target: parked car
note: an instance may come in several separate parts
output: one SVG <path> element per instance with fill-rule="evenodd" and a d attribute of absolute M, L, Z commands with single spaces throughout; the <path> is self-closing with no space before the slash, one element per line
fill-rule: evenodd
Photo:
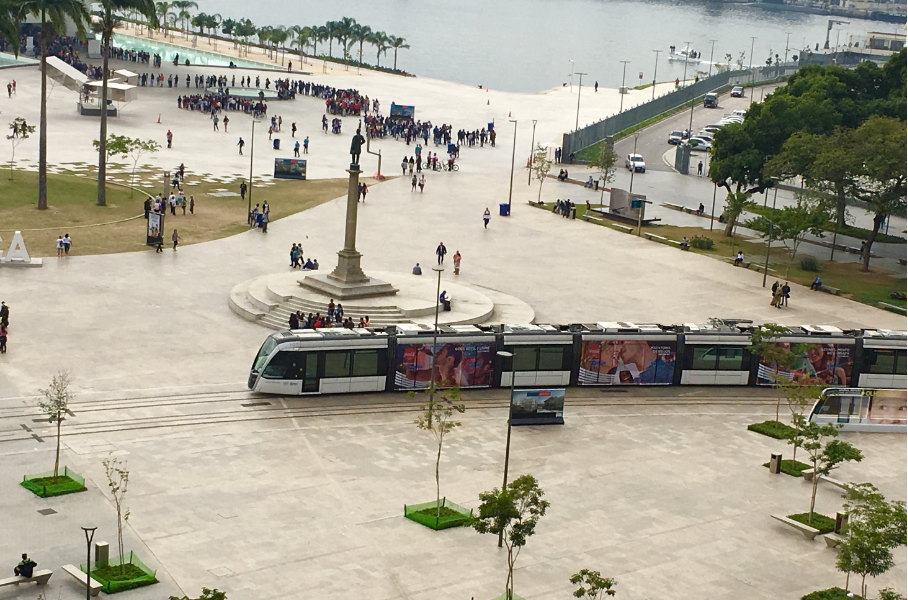
<path fill-rule="evenodd" d="M 628 154 L 626 160 L 626 168 L 630 171 L 644 173 L 646 168 L 645 162 L 642 156 L 638 154 Z"/>
<path fill-rule="evenodd" d="M 709 150 L 712 146 L 710 142 L 702 138 L 697 137 L 693 137 L 688 140 L 688 144 L 695 150 Z"/>
<path fill-rule="evenodd" d="M 712 143 L 714 139 L 713 133 L 708 131 L 700 131 L 695 137 L 706 140 L 707 142 Z"/>
<path fill-rule="evenodd" d="M 741 86 L 734 86 L 731 92 L 731 97 L 738 97 L 743 98 L 744 96 L 744 88 Z"/>
<path fill-rule="evenodd" d="M 673 145 L 677 145 L 681 143 L 685 138 L 684 132 L 680 131 L 672 131 L 668 138 L 668 143 Z"/>
<path fill-rule="evenodd" d="M 745 110 L 737 109 L 739 110 L 734 110 L 731 115 L 732 116 L 737 116 L 742 118 L 745 116 L 746 112 Z"/>
<path fill-rule="evenodd" d="M 703 128 L 702 131 L 707 132 L 713 133 L 713 134 L 721 129 L 721 125 L 710 125 Z"/>

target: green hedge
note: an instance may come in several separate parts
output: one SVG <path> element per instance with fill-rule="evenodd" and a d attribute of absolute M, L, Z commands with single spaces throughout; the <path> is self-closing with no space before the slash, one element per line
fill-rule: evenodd
<path fill-rule="evenodd" d="M 62 471 L 58 471 L 58 476 L 55 484 L 54 481 L 53 472 L 49 472 L 24 476 L 21 486 L 27 489 L 38 496 L 44 498 L 86 491 L 84 479 L 76 473 L 64 466 Z"/>
<path fill-rule="evenodd" d="M 806 595 L 802 596 L 801 600 L 864 600 L 861 596 L 855 594 L 852 599 L 849 599 L 846 590 L 836 587 L 825 590 L 816 591 Z"/>
<path fill-rule="evenodd" d="M 748 430 L 752 431 L 777 439 L 789 439 L 797 432 L 794 428 L 783 423 L 774 420 L 770 420 L 759 423 L 752 424 L 747 427 Z"/>
<path fill-rule="evenodd" d="M 112 561 L 105 561 L 93 566 L 91 577 L 102 584 L 102 590 L 109 595 L 157 583 L 156 572 L 148 567 L 131 551 L 122 557 L 118 557 Z M 81 571 L 87 572 L 86 565 L 82 564 Z"/>
<path fill-rule="evenodd" d="M 795 477 L 802 477 L 802 470 L 811 469 L 810 465 L 797 461 L 784 459 L 781 464 L 781 471 L 786 474 Z M 764 467 L 768 468 L 770 463 L 763 463 Z"/>
<path fill-rule="evenodd" d="M 435 501 L 427 503 L 404 506 L 404 516 L 409 519 L 435 530 L 440 530 L 458 526 L 463 526 L 468 524 L 472 518 L 472 510 L 467 509 L 442 498 L 440 510 Z"/>
<path fill-rule="evenodd" d="M 827 517 L 816 512 L 813 513 L 812 522 L 808 524 L 808 513 L 801 513 L 788 515 L 788 518 L 819 530 L 821 534 L 824 534 L 833 532 L 835 528 L 835 519 Z"/>

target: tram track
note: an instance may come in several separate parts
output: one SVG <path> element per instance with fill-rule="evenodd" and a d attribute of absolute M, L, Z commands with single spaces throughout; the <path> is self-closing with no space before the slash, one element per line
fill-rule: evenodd
<path fill-rule="evenodd" d="M 226 395 L 219 392 L 210 394 L 193 394 L 161 396 L 168 401 L 148 403 L 156 397 L 136 399 L 115 399 L 75 404 L 71 406 L 73 414 L 66 426 L 66 436 L 73 436 L 182 427 L 197 427 L 248 422 L 341 417 L 419 412 L 422 403 L 417 399 L 348 403 L 349 396 L 330 396 L 312 397 L 317 406 L 287 406 L 287 402 L 305 402 L 304 397 L 294 396 Z M 639 407 L 774 406 L 776 401 L 754 396 L 681 398 L 674 396 L 635 396 L 620 400 L 590 396 L 565 400 L 567 410 L 576 407 L 623 408 Z M 0 442 L 28 441 L 36 437 L 31 429 L 41 416 L 39 412 L 21 414 L 0 414 Z M 228 410 L 135 416 L 122 415 L 124 411 L 197 406 L 215 403 L 234 403 L 241 402 L 240 407 L 230 406 Z M 466 407 L 473 410 L 507 409 L 507 397 L 472 397 L 463 401 Z M 89 422 L 81 421 L 79 416 L 88 414 L 97 419 Z M 251 400 L 248 406 L 242 406 L 243 400 Z"/>

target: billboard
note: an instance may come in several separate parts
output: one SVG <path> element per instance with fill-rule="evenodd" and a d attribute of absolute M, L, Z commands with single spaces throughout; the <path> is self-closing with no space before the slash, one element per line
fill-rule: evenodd
<path fill-rule="evenodd" d="M 492 358 L 494 354 L 494 342 L 457 342 L 437 343 L 434 378 L 436 387 L 490 387 L 492 383 Z M 398 343 L 395 367 L 395 389 L 426 389 L 430 387 L 432 379 L 432 363 L 433 343 Z"/>
<path fill-rule="evenodd" d="M 409 105 L 398 105 L 392 102 L 390 110 L 390 117 L 410 118 L 414 118 L 415 112 L 415 106 Z"/>
<path fill-rule="evenodd" d="M 146 244 L 156 246 L 163 243 L 163 234 L 164 214 L 159 213 L 149 212 L 147 221 Z"/>
<path fill-rule="evenodd" d="M 761 357 L 758 365 L 757 382 L 762 385 L 775 384 L 778 378 L 784 378 L 791 381 L 798 381 L 805 378 L 815 379 L 826 385 L 851 386 L 853 369 L 855 347 L 851 345 L 840 345 L 829 343 L 799 343 L 779 342 L 775 345 L 794 351 L 798 356 L 798 364 L 792 369 L 777 366 Z"/>
<path fill-rule="evenodd" d="M 579 384 L 584 385 L 631 385 L 672 384 L 677 354 L 675 341 L 655 341 L 609 339 L 598 341 L 584 340 L 581 345 L 581 359 L 579 371 Z"/>
<path fill-rule="evenodd" d="M 274 164 L 274 178 L 306 180 L 306 159 L 286 159 L 276 158 Z"/>
<path fill-rule="evenodd" d="M 564 424 L 563 416 L 565 393 L 565 388 L 552 389 L 514 390 L 511 400 L 512 404 L 511 425 L 518 425 Z"/>

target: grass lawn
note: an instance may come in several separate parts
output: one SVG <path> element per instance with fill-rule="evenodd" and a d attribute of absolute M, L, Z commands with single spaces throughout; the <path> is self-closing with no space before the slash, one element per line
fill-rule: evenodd
<path fill-rule="evenodd" d="M 102 584 L 104 593 L 113 594 L 158 583 L 155 574 L 149 571 L 147 572 L 138 566 L 127 562 L 121 565 L 118 560 L 116 563 L 112 562 L 92 570 L 91 576 Z M 84 564 L 81 570 L 85 570 Z"/>
<path fill-rule="evenodd" d="M 34 256 L 56 256 L 55 240 L 68 232 L 73 239 L 72 254 L 81 255 L 151 250 L 145 244 L 144 196 L 137 191 L 131 196 L 129 190 L 115 185 L 108 185 L 107 207 L 96 206 L 97 184 L 91 169 L 85 176 L 66 174 L 48 174 L 48 210 L 37 211 L 37 172 L 15 171 L 14 180 L 9 181 L 9 171 L 0 171 L 0 234 L 4 241 L 1 245 L 6 252 L 14 231 L 21 230 L 30 254 Z M 183 215 L 179 208 L 175 217 L 168 215 L 165 219 L 165 242 L 174 228 L 179 230 L 182 245 L 194 244 L 234 235 L 246 230 L 247 201 L 238 196 L 239 180 L 229 183 L 204 181 L 198 176 L 187 175 L 184 187 L 185 193 L 195 197 L 195 215 Z M 302 181 L 274 180 L 273 185 L 255 186 L 254 203 L 269 202 L 272 222 L 347 194 L 347 179 Z M 158 175 L 140 174 L 136 180 L 161 181 Z M 238 195 L 223 197 L 211 195 L 225 189 Z M 144 190 L 151 194 L 159 193 L 161 185 Z M 378 182 L 365 178 L 366 183 L 371 186 Z M 130 175 L 120 175 L 127 181 Z"/>
<path fill-rule="evenodd" d="M 793 477 L 801 477 L 803 471 L 810 468 L 810 465 L 797 461 L 783 459 L 781 465 L 781 471 L 784 473 Z M 770 463 L 764 463 L 762 466 L 768 468 Z M 816 513 L 813 518 L 816 518 Z"/>
<path fill-rule="evenodd" d="M 749 425 L 746 429 L 777 439 L 790 439 L 795 432 L 794 428 L 786 424 L 773 420 L 769 420 L 762 422 Z"/>
<path fill-rule="evenodd" d="M 839 234 L 848 236 L 863 240 L 869 239 L 870 235 L 872 231 L 868 229 L 847 225 L 837 230 Z M 908 243 L 908 239 L 900 236 L 884 234 L 882 231 L 878 233 L 875 243 L 891 243 L 904 244 Z M 757 205 L 747 208 L 746 212 L 761 215 L 769 218 L 774 210 L 770 207 L 765 207 Z M 836 229 L 834 222 L 830 221 L 822 229 L 832 234 Z M 825 241 L 832 242 L 832 235 L 827 235 Z M 780 209 L 776 209 L 777 213 L 782 211 Z"/>
<path fill-rule="evenodd" d="M 812 522 L 808 525 L 808 513 L 800 513 L 796 514 L 788 515 L 788 518 L 819 530 L 822 535 L 834 531 L 835 525 L 835 519 L 817 513 L 813 513 Z"/>
<path fill-rule="evenodd" d="M 53 477 L 44 477 L 24 480 L 21 485 L 38 496 L 44 498 L 86 491 L 85 483 L 64 475 L 58 475 L 56 484 Z"/>

